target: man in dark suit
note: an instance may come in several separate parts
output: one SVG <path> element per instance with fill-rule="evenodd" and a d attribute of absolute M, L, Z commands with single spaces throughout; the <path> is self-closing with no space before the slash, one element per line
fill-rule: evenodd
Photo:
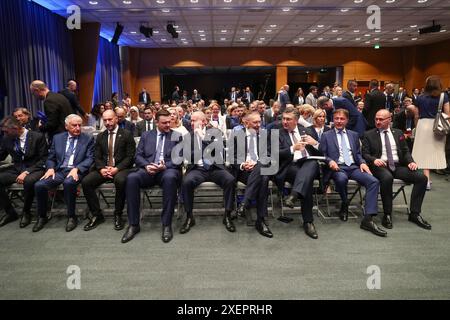
<path fill-rule="evenodd" d="M 247 106 L 252 102 L 255 100 L 254 97 L 253 93 L 251 92 L 250 87 L 247 86 L 244 93 L 243 93 L 241 101 L 247 105 Z"/>
<path fill-rule="evenodd" d="M 392 221 L 393 179 L 400 179 L 413 185 L 410 202 L 410 214 L 408 220 L 425 229 L 431 229 L 431 225 L 426 222 L 420 214 L 423 200 L 426 192 L 426 188 L 428 179 L 424 174 L 417 171 L 418 166 L 414 161 L 406 144 L 404 136 L 402 131 L 390 128 L 391 120 L 391 113 L 387 110 L 380 110 L 376 113 L 375 120 L 376 129 L 372 129 L 364 134 L 362 152 L 364 157 L 370 166 L 374 176 L 380 181 L 380 191 L 383 205 L 384 215 L 382 221 L 382 225 L 391 230 L 393 226 Z"/>
<path fill-rule="evenodd" d="M 364 116 L 367 121 L 368 125 L 367 129 L 371 129 L 375 127 L 374 119 L 376 114 L 380 109 L 384 109 L 386 105 L 386 97 L 383 93 L 379 91 L 379 84 L 378 80 L 374 79 L 370 81 L 369 88 L 370 92 L 366 94 L 365 99 L 365 105 L 363 111 Z"/>
<path fill-rule="evenodd" d="M 394 96 L 394 100 L 399 102 L 401 106 L 403 106 L 403 102 L 406 97 L 408 97 L 408 95 L 406 91 L 403 87 L 399 87 L 398 94 L 397 92 Z"/>
<path fill-rule="evenodd" d="M 19 218 L 12 205 L 7 193 L 6 188 L 13 183 L 23 184 L 24 192 L 24 199 L 23 214 L 20 223 L 21 228 L 26 227 L 31 221 L 31 216 L 30 211 L 34 196 L 34 186 L 44 173 L 44 166 L 48 153 L 48 147 L 44 135 L 40 133 L 28 130 L 20 125 L 22 124 L 15 118 L 11 116 L 4 119 L 1 124 L 2 130 L 4 133 L 0 146 L 0 161 L 2 161 L 9 155 L 11 156 L 13 165 L 0 173 L 0 202 L 7 214 L 0 219 L 0 227 Z"/>
<path fill-rule="evenodd" d="M 330 111 L 334 109 L 344 109 L 348 111 L 349 116 L 349 120 L 347 126 L 348 129 L 354 131 L 358 133 L 361 138 L 366 130 L 367 123 L 364 117 L 350 101 L 350 100 L 340 97 L 330 99 L 324 96 L 322 96 L 317 99 L 317 106 L 323 109 Z"/>
<path fill-rule="evenodd" d="M 225 211 L 223 219 L 223 223 L 229 232 L 235 232 L 235 227 L 231 219 L 231 212 L 234 206 L 235 179 L 231 173 L 227 171 L 223 163 L 224 158 L 223 151 L 223 143 L 221 130 L 215 129 L 211 129 L 206 132 L 207 119 L 203 112 L 199 111 L 191 114 L 191 122 L 193 130 L 190 134 L 190 140 L 185 140 L 190 142 L 190 154 L 183 155 L 189 163 L 186 170 L 186 174 L 182 183 L 182 193 L 185 210 L 187 217 L 180 230 L 182 234 L 187 233 L 195 224 L 193 213 L 193 209 L 194 191 L 201 183 L 209 181 L 217 184 L 223 189 L 225 206 Z M 218 140 L 213 144 L 216 148 L 212 150 L 208 146 L 216 139 Z M 212 142 L 204 140 L 207 134 Z"/>
<path fill-rule="evenodd" d="M 124 108 L 120 107 L 119 107 L 115 109 L 116 114 L 118 118 L 118 124 L 119 128 L 121 128 L 130 131 L 134 137 L 135 129 L 135 124 L 130 121 L 129 122 L 126 118 L 126 112 Z"/>
<path fill-rule="evenodd" d="M 107 110 L 102 114 L 103 122 L 107 130 L 104 131 L 96 137 L 95 150 L 95 169 L 88 174 L 82 181 L 83 192 L 87 201 L 88 206 L 92 216 L 89 222 L 84 228 L 85 232 L 95 228 L 104 221 L 104 219 L 95 189 L 102 184 L 109 181 L 113 182 L 115 186 L 115 199 L 114 226 L 115 230 L 122 230 L 124 226 L 122 219 L 122 215 L 125 204 L 125 189 L 127 176 L 134 163 L 134 157 L 136 149 L 136 145 L 133 136 L 129 131 L 118 127 L 118 119 L 115 113 L 111 110 Z"/>
<path fill-rule="evenodd" d="M 264 118 L 266 126 L 271 123 L 278 120 L 278 117 L 280 113 L 280 103 L 276 101 L 275 101 L 272 106 L 272 107 L 264 111 Z"/>
<path fill-rule="evenodd" d="M 39 80 L 36 80 L 31 83 L 30 88 L 33 95 L 40 100 L 44 100 L 44 110 L 47 120 L 45 123 L 41 123 L 40 128 L 41 132 L 47 133 L 49 142 L 50 143 L 54 135 L 65 131 L 65 120 L 68 115 L 72 113 L 72 109 L 69 101 L 62 94 L 51 92 L 45 83 Z"/>
<path fill-rule="evenodd" d="M 394 114 L 393 118 L 393 122 L 392 126 L 403 131 L 406 142 L 411 153 L 412 152 L 413 142 L 412 135 L 412 131 L 415 127 L 414 116 L 415 118 L 415 107 L 412 103 L 412 98 L 406 97 L 403 102 L 404 106 L 398 113 Z"/>
<path fill-rule="evenodd" d="M 236 90 L 236 89 L 237 88 L 233 87 L 232 86 L 231 91 L 229 94 L 229 97 L 228 97 L 231 102 L 237 102 L 237 99 L 241 97 L 240 96 Z"/>
<path fill-rule="evenodd" d="M 238 131 L 233 134 L 232 139 L 234 139 L 234 153 L 233 172 L 236 179 L 246 185 L 244 198 L 237 212 L 243 215 L 246 210 L 248 215 L 252 200 L 255 201 L 257 206 L 257 219 L 255 225 L 256 230 L 262 235 L 272 239 L 273 235 L 265 220 L 267 216 L 267 201 L 269 192 L 268 185 L 270 176 L 261 174 L 261 168 L 264 166 L 261 161 L 262 154 L 267 150 L 267 144 L 260 143 L 261 119 L 258 112 L 253 112 L 244 117 L 245 128 Z M 239 146 L 245 145 L 243 154 L 239 154 Z M 266 150 L 259 149 L 264 145 Z"/>
<path fill-rule="evenodd" d="M 289 95 L 289 87 L 286 83 L 286 85 L 284 85 L 282 90 L 281 90 L 279 98 L 280 108 L 280 112 L 283 113 L 286 107 L 286 105 L 291 103 Z"/>
<path fill-rule="evenodd" d="M 420 94 L 420 90 L 418 88 L 414 88 L 413 91 L 413 93 L 411 97 L 412 99 L 412 104 L 415 105 L 416 105 L 416 102 Z"/>
<path fill-rule="evenodd" d="M 318 164 L 316 160 L 309 160 L 307 156 L 317 156 L 321 153 L 314 147 L 318 142 L 312 138 L 310 128 L 306 128 L 298 124 L 299 114 L 296 108 L 292 107 L 287 107 L 282 116 L 282 128 L 279 134 L 279 149 L 280 167 L 278 172 L 275 176 L 275 180 L 279 190 L 283 190 L 286 181 L 292 185 L 292 189 L 291 193 L 285 200 L 286 205 L 293 208 L 295 199 L 300 198 L 301 202 L 301 211 L 303 219 L 303 227 L 306 234 L 313 239 L 317 239 L 318 235 L 313 222 L 313 216 L 312 212 L 313 204 L 313 182 L 319 172 Z M 270 151 L 273 155 L 274 150 Z"/>
<path fill-rule="evenodd" d="M 135 136 L 140 137 L 144 132 L 153 130 L 156 128 L 156 124 L 153 118 L 154 116 L 154 109 L 150 106 L 145 108 L 144 113 L 144 119 L 136 123 L 135 134 Z"/>
<path fill-rule="evenodd" d="M 75 210 L 76 205 L 77 187 L 83 178 L 88 172 L 94 161 L 94 138 L 84 133 L 81 133 L 82 119 L 79 115 L 71 114 L 65 120 L 67 132 L 61 133 L 54 136 L 46 164 L 47 171 L 41 179 L 35 185 L 35 191 L 37 199 L 37 207 L 38 219 L 33 228 L 33 232 L 37 232 L 41 230 L 47 222 L 48 191 L 56 188 L 62 183 L 64 187 L 64 197 L 68 211 L 68 220 L 66 226 L 66 231 L 69 232 L 75 229 L 78 223 Z"/>
<path fill-rule="evenodd" d="M 73 80 L 69 80 L 65 89 L 59 92 L 61 94 L 65 96 L 70 103 L 72 109 L 72 113 L 74 114 L 78 114 L 83 117 L 86 117 L 86 113 L 80 105 L 79 100 L 76 94 L 77 87 L 77 83 Z"/>
<path fill-rule="evenodd" d="M 180 101 L 180 97 L 179 90 L 180 90 L 178 86 L 175 86 L 174 90 L 171 97 L 172 102 L 178 103 Z"/>
<path fill-rule="evenodd" d="M 170 129 L 170 123 L 171 119 L 170 114 L 167 110 L 163 109 L 156 113 L 155 117 L 157 126 L 154 130 L 144 132 L 138 145 L 135 160 L 137 171 L 130 173 L 127 178 L 126 189 L 127 208 L 129 225 L 121 240 L 123 244 L 133 239 L 136 234 L 140 231 L 140 190 L 143 188 L 149 188 L 155 185 L 159 185 L 163 191 L 163 207 L 161 215 L 162 227 L 162 241 L 166 243 L 170 241 L 173 237 L 172 224 L 172 219 L 177 199 L 177 190 L 181 177 L 181 173 L 180 166 L 173 163 L 171 157 L 172 150 L 179 141 L 171 136 L 174 134 Z"/>
<path fill-rule="evenodd" d="M 17 107 L 19 108 L 14 109 L 13 114 L 14 117 L 19 121 L 22 126 L 28 130 L 35 131 L 39 131 L 39 120 L 32 117 L 31 113 L 28 109 L 21 107 Z"/>
<path fill-rule="evenodd" d="M 142 90 L 139 94 L 139 99 L 138 99 L 140 104 L 145 104 L 146 106 L 150 104 L 151 103 L 151 99 L 150 95 L 146 90 L 146 88 L 142 88 Z"/>
<path fill-rule="evenodd" d="M 195 103 L 199 102 L 202 98 L 200 94 L 198 93 L 197 89 L 194 89 L 193 92 L 192 98 L 191 98 L 193 103 Z"/>
<path fill-rule="evenodd" d="M 392 83 L 388 83 L 387 85 L 386 83 L 384 94 L 386 98 L 386 100 L 385 109 L 389 110 L 392 114 L 394 112 L 395 106 L 395 101 L 394 92 L 395 88 L 393 84 Z"/>
<path fill-rule="evenodd" d="M 346 125 L 348 122 L 348 111 L 344 109 L 338 109 L 333 113 L 334 129 L 323 133 L 320 144 L 320 149 L 326 158 L 330 170 L 324 174 L 324 181 L 327 182 L 331 178 L 334 180 L 338 194 L 339 192 L 342 202 L 341 209 L 339 214 L 342 221 L 348 221 L 348 215 L 347 184 L 349 179 L 353 179 L 366 188 L 365 203 L 365 215 L 361 223 L 361 228 L 370 231 L 376 235 L 385 237 L 387 235 L 385 231 L 377 226 L 373 218 L 377 213 L 378 208 L 377 201 L 379 186 L 379 182 L 372 174 L 369 168 L 361 155 L 359 137 L 357 133 L 346 129 Z"/>
<path fill-rule="evenodd" d="M 355 100 L 355 93 L 357 88 L 357 84 L 356 80 L 349 80 L 347 84 L 347 91 L 344 92 L 342 96 L 344 98 L 351 102 L 354 107 L 356 108 L 357 106 L 357 104 Z"/>

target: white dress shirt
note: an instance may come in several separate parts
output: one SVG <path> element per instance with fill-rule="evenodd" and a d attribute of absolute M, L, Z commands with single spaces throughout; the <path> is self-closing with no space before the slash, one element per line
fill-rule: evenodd
<path fill-rule="evenodd" d="M 382 153 L 381 160 L 385 161 L 387 163 L 388 160 L 385 142 L 385 135 L 384 131 L 388 130 L 388 136 L 391 146 L 393 158 L 394 162 L 397 163 L 399 162 L 398 152 L 397 151 L 397 146 L 394 137 L 390 128 L 389 128 L 385 130 L 380 128 L 379 132 L 382 144 Z"/>
<path fill-rule="evenodd" d="M 345 163 L 342 151 L 342 143 L 341 134 L 339 134 L 339 130 L 335 129 L 336 134 L 339 147 L 339 155 L 338 164 L 343 164 Z M 347 134 L 346 129 L 343 129 L 343 134 L 345 142 L 348 147 L 350 159 L 354 165 L 355 162 L 350 145 L 349 139 Z"/>

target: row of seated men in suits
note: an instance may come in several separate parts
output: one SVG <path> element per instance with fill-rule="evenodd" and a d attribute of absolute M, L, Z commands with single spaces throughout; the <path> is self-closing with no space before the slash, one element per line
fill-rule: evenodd
<path fill-rule="evenodd" d="M 194 112 L 191 116 L 192 132 L 183 139 L 172 138 L 174 132 L 170 130 L 170 113 L 166 110 L 159 110 L 155 117 L 157 128 L 143 133 L 136 151 L 132 134 L 118 127 L 117 115 L 111 110 L 107 110 L 102 116 L 107 129 L 95 139 L 81 132 L 82 119 L 76 115 L 69 115 L 65 122 L 67 132 L 55 135 L 49 151 L 42 134 L 27 130 L 12 116 L 2 120 L 2 129 L 5 134 L 0 146 L 0 161 L 10 154 L 14 165 L 0 174 L 0 199 L 6 213 L 0 220 L 0 227 L 19 218 L 5 191 L 8 185 L 15 182 L 23 184 L 25 200 L 20 226 L 25 228 L 31 221 L 30 209 L 35 193 L 37 200 L 37 220 L 33 228 L 34 232 L 40 231 L 47 222 L 48 191 L 63 183 L 65 200 L 68 209 L 67 232 L 74 230 L 78 223 L 75 211 L 75 202 L 78 183 L 82 185 L 92 217 L 83 230 L 92 230 L 105 221 L 94 189 L 103 183 L 111 180 L 116 186 L 114 229 L 119 230 L 124 228 L 122 213 L 126 199 L 129 226 L 122 238 L 123 243 L 130 241 L 140 230 L 140 189 L 160 185 L 163 191 L 162 227 L 162 241 L 168 242 L 173 238 L 172 219 L 177 198 L 177 191 L 180 187 L 186 214 L 186 218 L 179 233 L 187 233 L 195 224 L 193 213 L 193 192 L 202 182 L 213 181 L 224 190 L 225 210 L 222 223 L 229 232 L 235 232 L 232 215 L 236 179 L 246 184 L 244 199 L 238 211 L 248 211 L 252 202 L 257 201 L 257 217 L 255 228 L 262 236 L 273 237 L 272 233 L 266 221 L 269 174 L 263 174 L 263 168 L 269 164 L 262 162 L 263 151 L 259 140 L 261 121 L 258 112 L 247 114 L 242 132 L 245 137 L 244 160 L 235 158 L 229 171 L 218 159 L 223 159 L 223 147 L 216 148 L 218 140 L 221 145 L 221 134 L 216 134 L 209 142 L 206 138 L 206 116 L 201 112 Z M 320 142 L 313 138 L 318 136 L 312 129 L 298 125 L 299 114 L 295 108 L 287 107 L 283 114 L 282 127 L 279 132 L 278 147 L 269 148 L 269 156 L 279 153 L 279 167 L 273 178 L 280 189 L 289 181 L 293 190 L 285 202 L 289 206 L 296 198 L 300 199 L 304 232 L 312 238 L 317 239 L 318 235 L 313 222 L 312 208 L 313 181 L 318 176 L 319 164 L 309 156 L 324 155 L 329 169 L 325 174 L 325 182 L 329 178 L 333 179 L 342 200 L 340 215 L 342 221 L 348 220 L 347 179 L 354 179 L 366 188 L 364 217 L 360 227 L 379 236 L 386 236 L 386 231 L 380 228 L 373 218 L 377 213 L 377 197 L 380 184 L 384 213 L 382 224 L 387 228 L 392 228 L 392 178 L 398 178 L 414 184 L 411 197 L 411 212 L 409 220 L 426 229 L 432 228 L 420 215 L 427 180 L 423 174 L 419 173 L 400 132 L 390 128 L 391 114 L 386 109 L 377 112 L 375 121 L 377 128 L 367 132 L 363 138 L 363 149 L 361 153 L 358 133 L 345 129 L 349 119 L 348 110 L 339 109 L 334 112 L 334 128 L 322 133 Z M 183 154 L 189 161 L 184 179 L 179 165 L 172 160 L 172 150 L 187 141 L 190 151 Z M 207 156 L 210 151 L 212 158 Z"/>

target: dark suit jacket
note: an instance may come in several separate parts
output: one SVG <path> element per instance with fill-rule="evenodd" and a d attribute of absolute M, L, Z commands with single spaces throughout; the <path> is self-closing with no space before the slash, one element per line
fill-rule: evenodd
<path fill-rule="evenodd" d="M 398 113 L 394 115 L 393 120 L 393 127 L 402 130 L 404 133 L 406 130 L 406 122 L 407 118 L 406 113 L 404 109 L 402 109 L 401 112 Z M 410 128 L 413 129 L 415 128 L 414 120 L 415 119 L 411 118 L 411 124 Z"/>
<path fill-rule="evenodd" d="M 288 92 L 282 91 L 280 94 L 280 101 L 281 109 L 284 110 L 286 106 L 286 104 L 289 104 L 290 102 L 290 98 Z"/>
<path fill-rule="evenodd" d="M 139 101 L 140 103 L 144 103 L 144 93 L 143 91 L 139 93 Z M 151 102 L 151 98 L 149 93 L 147 92 L 146 91 L 147 100 L 146 104 L 149 104 Z"/>
<path fill-rule="evenodd" d="M 192 128 L 191 121 L 183 117 L 182 120 L 182 125 L 190 132 L 192 132 Z"/>
<path fill-rule="evenodd" d="M 136 148 L 136 144 L 133 135 L 127 130 L 119 128 L 117 134 L 114 145 L 114 157 L 115 165 L 120 171 L 132 167 L 134 163 L 134 159 Z M 105 130 L 99 134 L 96 139 L 95 148 L 95 166 L 97 170 L 102 169 L 107 166 L 108 160 L 108 153 L 109 131 Z"/>
<path fill-rule="evenodd" d="M 82 132 L 78 138 L 77 144 L 75 148 L 73 166 L 79 169 L 79 174 L 84 174 L 88 173 L 90 168 L 94 162 L 94 138 Z M 47 170 L 52 168 L 58 171 L 63 163 L 66 151 L 66 147 L 68 136 L 68 132 L 64 132 L 58 134 L 54 136 L 46 164 Z"/>
<path fill-rule="evenodd" d="M 311 130 L 311 135 L 314 139 L 320 143 L 320 140 L 316 131 L 312 125 L 310 128 L 311 129 L 310 132 Z M 322 135 L 326 132 L 330 130 L 331 130 L 328 126 L 324 126 L 324 129 Z"/>
<path fill-rule="evenodd" d="M 147 131 L 143 133 L 139 142 L 136 152 L 135 162 L 137 167 L 142 168 L 153 162 L 155 155 L 157 144 L 157 133 L 156 129 L 151 131 Z M 177 145 L 179 141 L 170 141 L 173 133 L 171 130 L 167 135 L 165 139 L 164 147 L 163 151 L 165 164 L 167 169 L 173 168 L 178 169 L 181 167 L 172 163 L 171 156 L 172 149 Z"/>
<path fill-rule="evenodd" d="M 377 128 L 369 130 L 365 133 L 363 138 L 362 153 L 364 158 L 369 165 L 373 165 L 373 163 L 376 159 L 380 159 L 382 155 L 382 144 L 381 137 Z M 398 156 L 400 165 L 405 166 L 414 161 L 411 155 L 402 131 L 397 129 L 391 129 L 394 139 L 396 143 L 397 151 Z"/>
<path fill-rule="evenodd" d="M 172 101 L 174 101 L 178 103 L 179 99 L 180 101 L 180 96 L 178 91 L 176 89 L 172 94 Z"/>
<path fill-rule="evenodd" d="M 186 167 L 186 174 L 191 170 L 196 167 L 194 148 L 196 147 L 197 143 L 195 138 L 194 137 L 194 132 L 190 132 L 191 146 L 191 151 L 189 155 L 184 155 L 184 158 L 189 162 L 187 166 Z M 220 133 L 218 129 L 217 136 L 218 137 L 214 136 L 210 138 L 212 139 L 209 141 L 202 140 L 202 152 L 204 152 L 207 147 L 215 140 L 213 139 L 218 139 L 218 141 L 223 141 L 221 131 Z M 222 164 L 213 163 L 212 166 L 221 169 L 226 170 L 225 166 L 222 160 Z M 221 148 L 219 157 L 224 161 L 224 150 L 225 149 Z M 215 151 L 218 149 L 213 149 L 212 153 L 211 151 L 211 156 L 214 158 L 216 155 Z M 212 132 L 213 130 L 209 131 Z"/>
<path fill-rule="evenodd" d="M 234 93 L 230 92 L 229 91 L 228 98 L 230 100 L 236 102 L 238 98 L 239 98 L 242 96 L 235 91 L 234 94 L 235 94 L 235 98 L 236 99 L 232 100 L 232 94 Z"/>
<path fill-rule="evenodd" d="M 49 137 L 53 137 L 57 133 L 65 132 L 65 119 L 68 115 L 73 113 L 73 111 L 69 101 L 66 97 L 59 93 L 49 92 L 44 102 L 44 112 L 47 117 L 47 121 L 41 128 L 42 131 L 48 133 Z"/>
<path fill-rule="evenodd" d="M 363 115 L 357 109 L 348 99 L 340 97 L 341 98 L 333 98 L 333 102 L 335 109 L 346 109 L 349 113 L 349 121 L 347 125 L 347 129 L 358 132 L 358 133 L 361 138 L 366 130 L 367 123 Z"/>
<path fill-rule="evenodd" d="M 136 128 L 135 124 L 127 120 L 124 120 L 125 123 L 123 129 L 130 131 L 134 136 L 135 130 L 135 126 Z M 120 125 L 119 123 L 119 127 L 121 127 Z"/>
<path fill-rule="evenodd" d="M 247 98 L 247 92 L 244 92 L 241 97 L 241 101 L 247 104 L 249 104 L 255 100 L 254 97 L 253 93 L 251 92 L 249 92 L 250 96 L 250 99 Z"/>
<path fill-rule="evenodd" d="M 142 136 L 143 132 L 147 131 L 146 128 L 146 120 L 142 120 L 142 121 L 137 122 L 135 126 L 134 136 L 138 137 Z M 152 123 L 151 130 L 153 130 L 156 126 L 153 119 L 152 118 L 151 123 Z"/>
<path fill-rule="evenodd" d="M 39 127 L 38 126 L 39 119 L 35 118 L 34 118 L 24 125 L 24 126 L 26 129 L 34 131 L 39 131 Z"/>
<path fill-rule="evenodd" d="M 85 116 L 86 114 L 82 107 L 80 105 L 79 100 L 75 93 L 74 93 L 67 88 L 59 92 L 61 94 L 65 96 L 69 101 L 72 108 L 72 110 L 74 114 L 78 114 L 82 116 Z"/>
<path fill-rule="evenodd" d="M 374 120 L 376 112 L 381 109 L 384 109 L 386 105 L 386 96 L 376 88 L 369 93 L 366 94 L 365 99 L 365 105 L 363 110 L 363 114 L 368 123 L 368 127 L 370 128 L 374 128 L 375 126 L 375 120 Z"/>
<path fill-rule="evenodd" d="M 293 162 L 294 156 L 291 151 L 292 142 L 288 131 L 283 128 L 281 128 L 279 132 L 279 162 L 280 160 L 279 170 L 275 177 L 276 183 L 279 188 L 283 188 L 289 166 Z M 310 156 L 320 156 L 322 155 L 321 151 L 317 149 L 310 145 L 306 145 L 306 149 Z M 310 127 L 306 128 L 298 124 L 298 128 L 300 135 L 307 135 L 314 136 Z M 298 160 L 302 162 L 302 159 Z"/>
<path fill-rule="evenodd" d="M 25 146 L 25 152 L 24 157 L 15 150 L 15 141 L 16 140 L 4 135 L 0 145 L 0 161 L 3 161 L 9 154 L 11 156 L 14 167 L 20 172 L 27 171 L 31 173 L 39 170 L 43 170 L 48 154 L 48 146 L 45 137 L 42 133 L 32 131 L 28 131 Z"/>
<path fill-rule="evenodd" d="M 355 101 L 353 97 L 349 91 L 345 91 L 342 95 L 342 97 L 347 99 L 348 100 L 356 107 L 357 107 L 357 103 Z"/>
<path fill-rule="evenodd" d="M 192 103 L 196 103 L 199 102 L 202 98 L 200 94 L 197 94 L 197 96 L 193 95 L 192 94 L 191 100 L 194 102 Z"/>
<path fill-rule="evenodd" d="M 332 160 L 338 163 L 339 157 L 339 146 L 336 133 L 334 129 L 323 133 L 321 139 L 319 148 L 320 150 L 326 158 L 326 162 L 328 163 Z M 356 165 L 360 165 L 365 162 L 361 154 L 359 136 L 357 132 L 346 129 L 346 130 L 354 160 Z"/>
<path fill-rule="evenodd" d="M 275 117 L 272 108 L 268 108 L 270 109 L 265 110 L 264 115 L 264 119 L 266 126 L 270 123 L 276 120 L 276 115 Z"/>

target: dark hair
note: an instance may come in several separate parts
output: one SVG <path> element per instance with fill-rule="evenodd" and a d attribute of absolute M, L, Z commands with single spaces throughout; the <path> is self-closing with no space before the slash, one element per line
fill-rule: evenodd
<path fill-rule="evenodd" d="M 166 109 L 161 109 L 156 113 L 155 117 L 156 121 L 159 121 L 159 118 L 162 116 L 170 117 L 168 116 L 170 116 L 170 112 Z"/>
<path fill-rule="evenodd" d="M 309 91 L 310 92 L 315 91 L 313 90 L 318 90 L 318 87 L 316 86 L 310 86 Z"/>
<path fill-rule="evenodd" d="M 10 128 L 21 128 L 22 126 L 20 122 L 13 116 L 7 116 L 0 122 L 0 126 L 3 128 L 4 127 L 9 129 Z"/>
<path fill-rule="evenodd" d="M 98 119 L 102 115 L 100 111 L 101 111 L 101 106 L 104 104 L 96 104 L 92 107 L 91 114 L 92 114 Z"/>
<path fill-rule="evenodd" d="M 372 79 L 369 84 L 369 87 L 372 88 L 377 88 L 379 85 L 379 83 L 377 79 Z"/>
<path fill-rule="evenodd" d="M 425 91 L 426 94 L 436 97 L 440 95 L 442 91 L 442 86 L 441 81 L 439 77 L 435 75 L 431 75 L 433 76 L 429 76 L 426 80 Z"/>

